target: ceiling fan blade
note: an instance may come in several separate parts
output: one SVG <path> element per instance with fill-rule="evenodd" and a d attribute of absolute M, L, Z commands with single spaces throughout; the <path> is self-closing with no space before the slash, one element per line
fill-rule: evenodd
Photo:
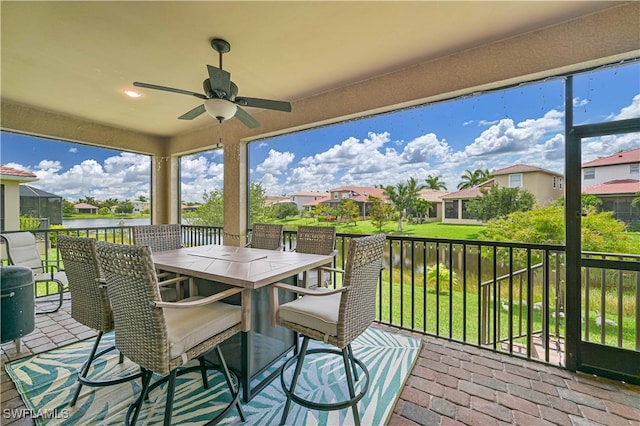
<path fill-rule="evenodd" d="M 241 121 L 245 125 L 250 128 L 255 128 L 260 127 L 260 123 L 256 120 L 248 113 L 244 110 L 238 106 L 235 114 L 234 117 Z"/>
<path fill-rule="evenodd" d="M 290 103 L 285 101 L 280 101 L 265 99 L 245 97 L 237 97 L 235 101 L 237 105 L 268 109 L 282 111 L 287 112 L 291 112 L 292 108 Z"/>
<path fill-rule="evenodd" d="M 184 120 L 191 120 L 198 117 L 199 116 L 205 112 L 205 108 L 204 105 L 200 105 L 198 106 L 179 117 L 177 118 Z"/>
<path fill-rule="evenodd" d="M 211 87 L 212 90 L 218 92 L 224 92 L 224 97 L 228 96 L 230 92 L 230 73 L 226 71 L 216 67 L 209 65 L 207 65 Z"/>
<path fill-rule="evenodd" d="M 133 85 L 137 87 L 147 88 L 156 90 L 165 91 L 194 96 L 201 99 L 208 99 L 205 95 L 185 90 L 174 88 L 156 85 L 139 82 L 134 82 Z"/>

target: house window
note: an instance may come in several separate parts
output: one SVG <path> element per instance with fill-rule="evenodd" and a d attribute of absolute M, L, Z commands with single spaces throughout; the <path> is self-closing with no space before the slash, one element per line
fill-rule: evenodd
<path fill-rule="evenodd" d="M 433 204 L 429 207 L 428 216 L 430 218 L 437 218 L 437 206 L 434 204 Z"/>
<path fill-rule="evenodd" d="M 557 177 L 554 176 L 553 179 L 552 184 L 552 188 L 555 189 L 557 188 Z"/>
<path fill-rule="evenodd" d="M 334 192 L 333 195 L 333 199 L 337 199 L 339 198 L 339 194 L 338 192 Z"/>
<path fill-rule="evenodd" d="M 522 187 L 522 174 L 510 174 L 509 177 L 509 187 Z"/>
<path fill-rule="evenodd" d="M 639 174 L 640 172 L 640 163 L 635 163 L 637 164 L 630 164 L 630 174 Z"/>
<path fill-rule="evenodd" d="M 454 219 L 458 219 L 458 200 L 453 200 L 455 201 L 445 201 L 445 218 Z"/>
<path fill-rule="evenodd" d="M 559 189 L 562 190 L 563 188 L 563 178 L 560 178 L 559 181 Z"/>
<path fill-rule="evenodd" d="M 583 170 L 583 178 L 584 180 L 595 179 L 595 168 L 587 168 Z"/>
<path fill-rule="evenodd" d="M 462 219 L 473 219 L 473 218 L 470 214 L 467 209 L 468 208 L 469 200 L 462 200 Z"/>

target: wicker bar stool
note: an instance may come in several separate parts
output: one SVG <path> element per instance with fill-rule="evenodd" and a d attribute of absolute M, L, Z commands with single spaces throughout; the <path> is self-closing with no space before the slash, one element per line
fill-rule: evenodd
<path fill-rule="evenodd" d="M 217 423 L 235 406 L 243 422 L 245 418 L 239 401 L 240 383 L 236 374 L 229 370 L 218 345 L 242 330 L 243 318 L 248 316 L 243 307 L 224 303 L 220 300 L 241 292 L 242 288 L 233 288 L 208 297 L 189 298 L 179 302 L 163 302 L 160 297 L 157 278 L 150 248 L 146 246 L 134 246 L 109 243 L 101 243 L 97 249 L 114 315 L 116 346 L 124 355 L 141 367 L 143 387 L 139 396 L 128 408 L 125 424 L 135 424 L 149 393 L 164 383 L 168 383 L 164 419 L 164 426 L 172 425 L 171 419 L 176 378 L 192 371 L 200 371 L 204 388 L 208 388 L 207 370 L 216 370 L 222 372 L 231 395 L 231 401 L 209 424 Z M 219 358 L 220 366 L 214 365 L 203 357 L 213 349 Z M 197 359 L 200 365 L 183 367 L 191 359 Z M 160 375 L 162 379 L 150 384 L 153 373 Z"/>
<path fill-rule="evenodd" d="M 294 251 L 302 253 L 325 255 L 331 255 L 335 256 L 337 252 L 335 248 L 336 236 L 336 228 L 332 226 L 299 226 L 296 235 L 296 245 Z M 298 280 L 298 285 L 304 287 L 309 288 L 320 287 L 329 282 L 331 278 L 330 269 L 320 267 L 300 274 Z M 325 281 L 325 276 L 329 276 Z"/>
<path fill-rule="evenodd" d="M 275 224 L 256 223 L 252 226 L 250 243 L 246 245 L 248 247 L 273 250 L 282 250 L 283 246 L 283 225 Z"/>
<path fill-rule="evenodd" d="M 101 284 L 102 274 L 96 252 L 96 240 L 90 238 L 74 237 L 59 234 L 57 244 L 63 261 L 69 282 L 69 290 L 71 294 L 71 317 L 82 324 L 98 331 L 95 341 L 88 358 L 78 373 L 78 384 L 71 402 L 69 406 L 74 406 L 79 396 L 82 386 L 101 387 L 118 384 L 141 377 L 140 373 L 123 377 L 106 380 L 93 380 L 87 377 L 92 364 L 96 359 L 114 350 L 115 346 L 111 346 L 97 353 L 103 334 L 113 330 L 113 316 L 106 290 Z M 123 363 L 123 357 L 121 353 L 119 363 Z"/>
<path fill-rule="evenodd" d="M 181 224 L 155 224 L 151 225 L 143 225 L 132 227 L 133 243 L 138 246 L 149 246 L 153 252 L 158 252 L 178 249 L 183 247 L 182 239 Z M 176 301 L 183 298 L 183 292 L 179 282 L 173 287 L 161 287 L 161 293 L 162 299 L 166 301 Z M 177 274 L 159 271 L 159 278 L 173 277 Z M 190 281 L 189 296 L 196 296 L 196 291 L 195 286 Z"/>
<path fill-rule="evenodd" d="M 321 289 L 306 289 L 281 283 L 273 284 L 273 322 L 304 335 L 300 351 L 284 363 L 281 372 L 281 383 L 287 399 L 280 424 L 285 424 L 292 401 L 307 408 L 328 411 L 351 407 L 356 425 L 361 424 L 357 404 L 366 394 L 369 384 L 369 372 L 363 362 L 355 358 L 350 343 L 367 329 L 375 318 L 376 290 L 382 265 L 386 237 L 383 233 L 351 240 L 349 248 L 343 286 L 335 290 Z M 295 389 L 303 367 L 305 355 L 317 353 L 330 353 L 342 356 L 350 398 L 345 401 L 339 401 L 332 403 L 322 403 L 305 399 L 295 394 Z M 304 295 L 302 297 L 278 306 L 278 293 L 279 289 Z M 308 349 L 309 339 L 323 341 L 340 349 Z M 296 367 L 290 384 L 286 384 L 285 373 L 295 361 Z M 359 380 L 358 369 L 365 375 L 359 393 L 355 393 L 354 383 Z"/>

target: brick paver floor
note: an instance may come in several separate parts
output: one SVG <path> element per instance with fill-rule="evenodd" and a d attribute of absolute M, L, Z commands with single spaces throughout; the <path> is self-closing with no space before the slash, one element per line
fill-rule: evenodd
<path fill-rule="evenodd" d="M 482 426 L 516 424 L 521 425 L 640 425 L 640 387 L 591 375 L 569 372 L 563 369 L 436 338 L 413 334 L 424 341 L 421 353 L 395 406 L 389 425 L 475 425 Z M 67 299 L 60 311 L 54 314 L 36 316 L 36 331 L 24 338 L 23 351 L 18 354 L 12 341 L 2 345 L 1 406 L 3 414 L 0 424 L 16 426 L 33 425 L 33 420 L 27 417 L 7 418 L 10 409 L 24 408 L 24 404 L 4 368 L 5 362 L 93 336 L 96 332 L 75 322 L 70 316 L 70 303 Z"/>

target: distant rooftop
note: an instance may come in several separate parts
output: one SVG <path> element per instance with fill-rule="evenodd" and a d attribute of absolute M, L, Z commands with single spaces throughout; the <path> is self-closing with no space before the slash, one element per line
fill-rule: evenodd
<path fill-rule="evenodd" d="M 585 194 L 598 195 L 617 194 L 634 194 L 640 192 L 640 180 L 628 179 L 623 179 L 619 180 L 614 180 L 591 186 L 583 189 L 581 193 Z"/>
<path fill-rule="evenodd" d="M 31 172 L 26 171 L 2 165 L 0 165 L 0 175 L 2 179 L 11 180 L 15 180 L 27 182 L 38 180 L 37 175 Z"/>
<path fill-rule="evenodd" d="M 540 167 L 523 164 L 517 164 L 504 168 L 495 170 L 490 173 L 494 176 L 508 174 L 516 173 L 537 172 L 542 172 L 558 176 L 563 176 L 562 174 L 541 168 Z"/>
<path fill-rule="evenodd" d="M 613 165 L 635 163 L 640 163 L 640 148 L 630 150 L 621 152 L 609 156 L 596 159 L 582 164 L 582 168 L 589 167 L 595 167 Z"/>

